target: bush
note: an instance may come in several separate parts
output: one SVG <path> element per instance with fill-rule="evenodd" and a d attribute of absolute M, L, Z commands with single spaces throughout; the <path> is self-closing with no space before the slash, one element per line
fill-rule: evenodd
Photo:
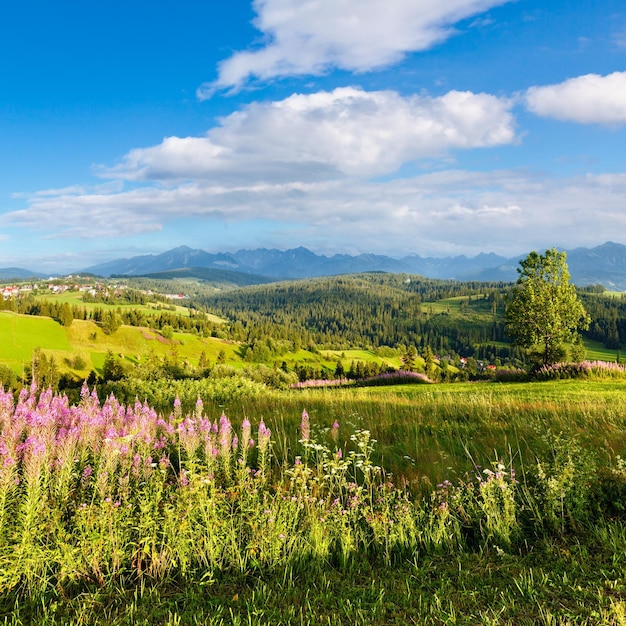
<path fill-rule="evenodd" d="M 523 382 L 527 381 L 529 377 L 526 370 L 520 369 L 516 369 L 498 368 L 495 372 L 495 381 L 500 382 Z"/>
<path fill-rule="evenodd" d="M 22 387 L 21 386 L 18 376 L 14 371 L 4 364 L 0 364 L 0 388 L 12 389 L 16 390 Z"/>

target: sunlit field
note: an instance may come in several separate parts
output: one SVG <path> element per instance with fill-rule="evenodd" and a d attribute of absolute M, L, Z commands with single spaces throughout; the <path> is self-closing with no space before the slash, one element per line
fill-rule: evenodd
<path fill-rule="evenodd" d="M 17 400 L 7 392 L 0 397 L 0 609 L 8 624 L 152 624 L 293 624 L 362 623 L 620 624 L 624 616 L 626 533 L 624 518 L 626 499 L 626 404 L 623 381 L 603 381 L 518 384 L 414 385 L 390 389 L 328 390 L 235 394 L 219 403 L 198 401 L 190 408 L 176 401 L 169 412 L 160 414 L 139 400 L 125 407 L 112 396 L 100 399 L 85 386 L 79 404 L 71 407 L 65 397 L 25 389 Z"/>

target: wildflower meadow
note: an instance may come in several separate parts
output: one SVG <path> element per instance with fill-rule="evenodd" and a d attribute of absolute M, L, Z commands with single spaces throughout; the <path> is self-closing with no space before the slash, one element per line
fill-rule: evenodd
<path fill-rule="evenodd" d="M 79 403 L 71 406 L 67 397 L 33 387 L 15 395 L 0 389 L 0 598 L 4 623 L 389 623 L 466 623 L 458 612 L 464 604 L 472 617 L 499 623 L 534 623 L 598 623 L 587 609 L 555 608 L 539 601 L 554 582 L 549 573 L 544 581 L 533 564 L 541 551 L 581 549 L 580 536 L 593 543 L 605 573 L 586 580 L 597 591 L 613 584 L 614 593 L 593 598 L 592 606 L 598 620 L 621 625 L 626 610 L 623 559 L 616 551 L 625 548 L 626 465 L 620 456 L 604 467 L 596 455 L 565 434 L 553 434 L 547 443 L 549 453 L 527 466 L 513 453 L 471 460 L 470 468 L 416 494 L 400 476 L 390 475 L 376 459 L 377 442 L 372 429 L 337 415 L 331 423 L 319 423 L 305 409 L 297 414 L 299 425 L 287 444 L 262 416 L 225 414 L 209 419 L 201 398 L 188 414 L 176 400 L 169 415 L 159 414 L 144 401 L 124 406 L 112 395 L 103 401 L 85 385 Z M 459 604 L 450 604 L 443 585 L 449 570 L 430 592 L 425 578 L 437 563 L 454 563 L 474 576 L 478 567 L 501 568 L 509 563 L 517 589 L 495 603 L 460 594 Z M 286 606 L 267 598 L 273 588 L 290 599 Z M 330 603 L 327 590 L 336 583 L 340 594 Z M 580 595 L 574 588 L 569 597 L 580 604 Z M 374 596 L 363 587 L 364 575 Z"/>

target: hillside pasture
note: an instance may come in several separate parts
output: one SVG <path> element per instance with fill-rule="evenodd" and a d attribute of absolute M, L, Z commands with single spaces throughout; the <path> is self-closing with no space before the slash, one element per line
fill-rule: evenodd
<path fill-rule="evenodd" d="M 203 350 L 209 362 L 215 362 L 223 349 L 227 361 L 233 364 L 241 363 L 237 344 L 215 338 L 204 338 L 192 334 L 174 332 L 172 339 L 165 339 L 157 330 L 147 328 L 123 326 L 108 336 L 95 322 L 88 320 L 74 320 L 70 327 L 65 327 L 48 317 L 19 315 L 11 312 L 0 312 L 0 362 L 4 363 L 19 374 L 29 365 L 35 348 L 40 348 L 49 356 L 54 356 L 61 372 L 73 372 L 79 375 L 86 375 L 92 367 L 101 372 L 105 357 L 109 351 L 122 357 L 130 366 L 153 354 L 162 357 L 168 355 L 187 360 L 196 364 Z M 85 370 L 76 370 L 71 366 L 78 355 L 89 365 Z"/>
<path fill-rule="evenodd" d="M 445 298 L 435 301 L 427 301 L 422 303 L 422 309 L 423 315 L 430 314 L 448 314 L 458 316 L 464 316 L 472 314 L 483 314 L 492 315 L 491 304 L 486 294 L 475 294 L 470 296 L 460 296 Z"/>
<path fill-rule="evenodd" d="M 38 300 L 62 303 L 68 303 L 70 306 L 75 305 L 83 307 L 90 312 L 97 308 L 107 311 L 117 311 L 117 309 L 135 309 L 147 315 L 157 315 L 162 312 L 165 311 L 187 316 L 189 315 L 189 309 L 185 307 L 171 303 L 164 303 L 158 302 L 144 304 L 128 303 L 118 303 L 112 304 L 101 302 L 85 302 L 83 299 L 83 292 L 73 291 L 67 291 L 59 294 L 49 293 L 38 294 L 34 297 Z"/>
<path fill-rule="evenodd" d="M 352 361 L 361 361 L 367 363 L 375 363 L 396 368 L 401 368 L 401 360 L 399 356 L 393 357 L 381 357 L 371 350 L 360 349 L 353 349 L 351 350 L 325 350 L 322 353 L 331 363 L 341 361 L 345 368 L 347 369 Z M 420 357 L 416 357 L 416 362 L 423 361 Z"/>
<path fill-rule="evenodd" d="M 617 361 L 618 351 L 614 349 L 605 348 L 602 343 L 585 338 L 584 341 L 585 351 L 585 358 L 591 361 L 600 361 L 615 362 Z"/>
<path fill-rule="evenodd" d="M 30 364 L 33 351 L 37 346 L 46 351 L 51 350 L 58 351 L 71 352 L 72 348 L 68 339 L 65 329 L 56 322 L 50 318 L 26 316 L 0 310 L 0 361 L 21 375 L 24 365 Z"/>

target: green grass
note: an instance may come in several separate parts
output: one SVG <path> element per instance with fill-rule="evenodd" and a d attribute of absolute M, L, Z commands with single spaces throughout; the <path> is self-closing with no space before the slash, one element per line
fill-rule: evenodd
<path fill-rule="evenodd" d="M 220 351 L 224 351 L 228 361 L 241 363 L 237 345 L 217 338 L 205 338 L 186 333 L 174 333 L 172 340 L 165 340 L 158 331 L 152 329 L 123 326 L 110 335 L 105 334 L 99 326 L 92 321 L 76 320 L 67 329 L 48 317 L 20 315 L 8 312 L 0 312 L 0 360 L 20 375 L 24 366 L 29 366 L 34 348 L 40 347 L 48 356 L 54 356 L 61 372 L 74 370 L 66 363 L 79 355 L 100 370 L 108 351 L 121 355 L 130 363 L 136 363 L 152 354 L 160 356 L 170 355 L 196 364 L 203 350 L 210 362 L 215 362 Z"/>
<path fill-rule="evenodd" d="M 280 442 L 281 454 L 292 455 L 297 443 L 297 428 L 301 411 L 305 408 L 311 417 L 311 425 L 320 432 L 327 428 L 337 419 L 340 423 L 340 434 L 345 444 L 353 426 L 370 429 L 377 442 L 376 461 L 417 491 L 472 470 L 473 460 L 515 457 L 524 463 L 533 463 L 537 453 L 548 446 L 551 437 L 560 433 L 577 440 L 600 456 L 605 463 L 613 462 L 618 454 L 626 455 L 626 397 L 624 381 L 570 381 L 513 384 L 493 383 L 463 383 L 351 389 L 304 389 L 297 392 L 268 394 L 252 401 L 238 400 L 225 404 L 226 413 L 261 416 L 274 432 L 294 433 Z"/>
<path fill-rule="evenodd" d="M 386 569 L 357 561 L 345 571 L 328 566 L 326 571 L 280 576 L 228 576 L 180 585 L 146 585 L 136 589 L 119 589 L 115 594 L 89 588 L 74 598 L 37 605 L 26 603 L 7 607 L 0 614 L 5 617 L 7 625 L 75 626 L 168 625 L 247 626 L 410 625 L 439 626 L 443 624 L 509 626 L 622 626 L 626 619 L 626 585 L 624 581 L 626 531 L 623 522 L 614 521 L 574 540 L 536 542 L 525 556 L 502 556 L 491 553 L 408 558 Z"/>
<path fill-rule="evenodd" d="M 377 355 L 372 350 L 353 349 L 349 350 L 323 350 L 321 354 L 325 356 L 329 359 L 329 363 L 336 363 L 337 360 L 341 360 L 346 370 L 352 361 L 361 361 L 367 363 L 375 363 L 392 366 L 396 368 L 401 367 L 401 361 L 400 357 L 381 357 Z M 415 359 L 420 362 L 420 356 Z"/>
<path fill-rule="evenodd" d="M 601 361 L 616 362 L 617 358 L 617 350 L 605 348 L 601 343 L 593 340 L 585 339 L 584 344 L 586 351 L 585 358 L 592 361 L 598 360 Z"/>
<path fill-rule="evenodd" d="M 38 346 L 44 350 L 71 351 L 71 347 L 64 328 L 50 318 L 46 318 L 18 315 L 10 312 L 2 311 L 0 315 L 0 361 L 21 374 L 23 365 L 29 366 L 33 350 Z"/>
<path fill-rule="evenodd" d="M 459 317 L 463 317 L 479 315 L 493 317 L 490 303 L 484 294 L 475 294 L 471 296 L 461 296 L 446 298 L 436 301 L 427 301 L 422 304 L 422 312 L 428 314 L 449 314 Z"/>
<path fill-rule="evenodd" d="M 116 332 L 106 335 L 99 326 L 90 320 L 75 320 L 67 329 L 48 317 L 20 315 L 8 312 L 0 312 L 0 363 L 4 363 L 19 374 L 30 364 L 33 350 L 38 346 L 48 355 L 54 356 L 61 371 L 74 371 L 66 362 L 79 355 L 99 371 L 108 350 L 134 364 L 152 354 L 160 356 L 169 355 L 196 365 L 203 351 L 209 362 L 214 363 L 223 350 L 227 364 L 238 368 L 255 364 L 243 362 L 240 344 L 212 337 L 207 338 L 188 333 L 174 332 L 171 340 L 164 339 L 157 330 L 123 325 Z M 296 363 L 304 363 L 334 369 L 341 352 L 334 353 L 330 351 L 319 354 L 302 349 L 295 352 L 272 358 L 270 365 L 284 361 L 292 367 Z M 383 359 L 366 350 L 345 351 L 344 368 L 348 368 L 351 360 L 373 361 L 381 363 L 400 365 L 399 359 Z M 58 298 L 71 298 L 73 294 L 61 294 Z"/>
<path fill-rule="evenodd" d="M 75 564 L 83 557 L 108 559 L 105 549 L 111 523 L 125 542 L 112 544 L 111 562 L 144 544 L 147 564 L 151 551 L 163 550 L 160 542 L 149 544 L 152 533 L 190 558 L 200 547 L 196 542 L 186 549 L 176 541 L 189 536 L 193 507 L 210 497 L 222 508 L 212 523 L 224 530 L 223 515 L 238 515 L 234 533 L 217 542 L 236 552 L 235 543 L 273 532 L 275 522 L 288 523 L 289 517 L 268 521 L 266 508 L 279 511 L 291 501 L 289 479 L 260 499 L 255 489 L 241 489 L 235 481 L 220 500 L 216 491 L 204 487 L 201 452 L 189 472 L 191 492 L 162 496 L 160 474 L 146 466 L 144 477 L 129 473 L 133 486 L 124 496 L 133 506 L 115 508 L 94 491 L 93 500 L 77 499 L 95 510 L 91 517 L 81 518 L 72 499 L 88 488 L 77 478 L 74 458 L 99 468 L 92 457 L 73 448 L 68 467 L 68 508 L 49 515 L 48 523 L 64 524 L 74 518 L 92 524 L 93 535 L 78 523 L 51 539 L 34 534 L 33 547 L 75 568 L 78 574 L 57 580 L 43 567 L 41 577 L 25 575 L 21 582 L 2 573 L 0 587 L 0 623 L 14 625 L 148 625 L 152 624 L 333 625 L 443 624 L 520 626 L 620 626 L 626 623 L 626 522 L 625 513 L 582 517 L 566 529 L 528 530 L 533 510 L 526 498 L 527 481 L 539 456 L 547 465 L 560 454 L 567 471 L 569 453 L 574 454 L 575 478 L 585 492 L 597 482 L 584 483 L 586 454 L 595 458 L 601 468 L 615 468 L 616 455 L 626 456 L 626 401 L 623 383 L 612 381 L 560 381 L 528 384 L 477 383 L 278 393 L 217 405 L 205 403 L 205 415 L 214 421 L 223 409 L 235 420 L 247 414 L 255 424 L 262 419 L 271 427 L 276 463 L 283 464 L 298 451 L 298 425 L 303 407 L 308 410 L 317 441 L 327 441 L 330 423 L 340 421 L 339 442 L 347 455 L 355 428 L 369 428 L 377 440 L 375 461 L 394 471 L 396 484 L 415 479 L 426 494 L 432 492 L 439 477 L 459 482 L 467 468 L 476 472 L 473 462 L 488 466 L 496 457 L 518 468 L 519 522 L 524 528 L 524 536 L 505 550 L 493 540 L 458 549 L 398 551 L 387 557 L 384 551 L 358 551 L 343 561 L 336 556 L 258 567 L 253 549 L 240 554 L 240 566 L 179 571 L 176 563 L 159 575 L 132 573 L 137 566 L 130 560 L 117 576 L 99 568 L 91 578 Z M 51 503 L 63 484 L 60 469 L 53 481 L 43 483 Z M 321 481 L 311 481 L 313 507 L 324 495 Z M 572 474 L 560 474 L 556 461 L 545 481 L 546 486 Z M 143 438 L 120 434 L 120 443 L 142 447 Z M 4 540 L 23 546 L 23 535 L 4 532 Z M 87 547 L 75 546 L 75 532 L 83 532 L 90 540 Z M 3 557 L 13 568 L 19 551 L 4 550 Z M 115 454 L 108 462 L 131 464 L 132 450 L 125 461 Z M 150 518 L 170 520 L 169 532 Z M 144 528 L 140 545 L 129 538 Z M 203 522 L 198 528 L 210 534 L 213 525 Z M 466 499 L 467 511 L 481 500 Z M 110 516 L 101 525 L 97 513 Z M 159 553 L 167 562 L 168 550 Z"/>
<path fill-rule="evenodd" d="M 189 309 L 173 303 L 150 303 L 145 305 L 128 303 L 129 304 L 110 304 L 98 302 L 83 302 L 83 292 L 70 291 L 57 294 L 50 294 L 46 293 L 35 296 L 36 300 L 42 300 L 61 303 L 66 303 L 83 307 L 88 311 L 93 311 L 94 309 L 99 308 L 105 311 L 111 310 L 116 311 L 119 307 L 123 310 L 132 308 L 148 315 L 157 315 L 163 311 L 167 311 L 185 316 L 189 316 Z M 218 318 L 214 319 L 222 321 Z"/>

